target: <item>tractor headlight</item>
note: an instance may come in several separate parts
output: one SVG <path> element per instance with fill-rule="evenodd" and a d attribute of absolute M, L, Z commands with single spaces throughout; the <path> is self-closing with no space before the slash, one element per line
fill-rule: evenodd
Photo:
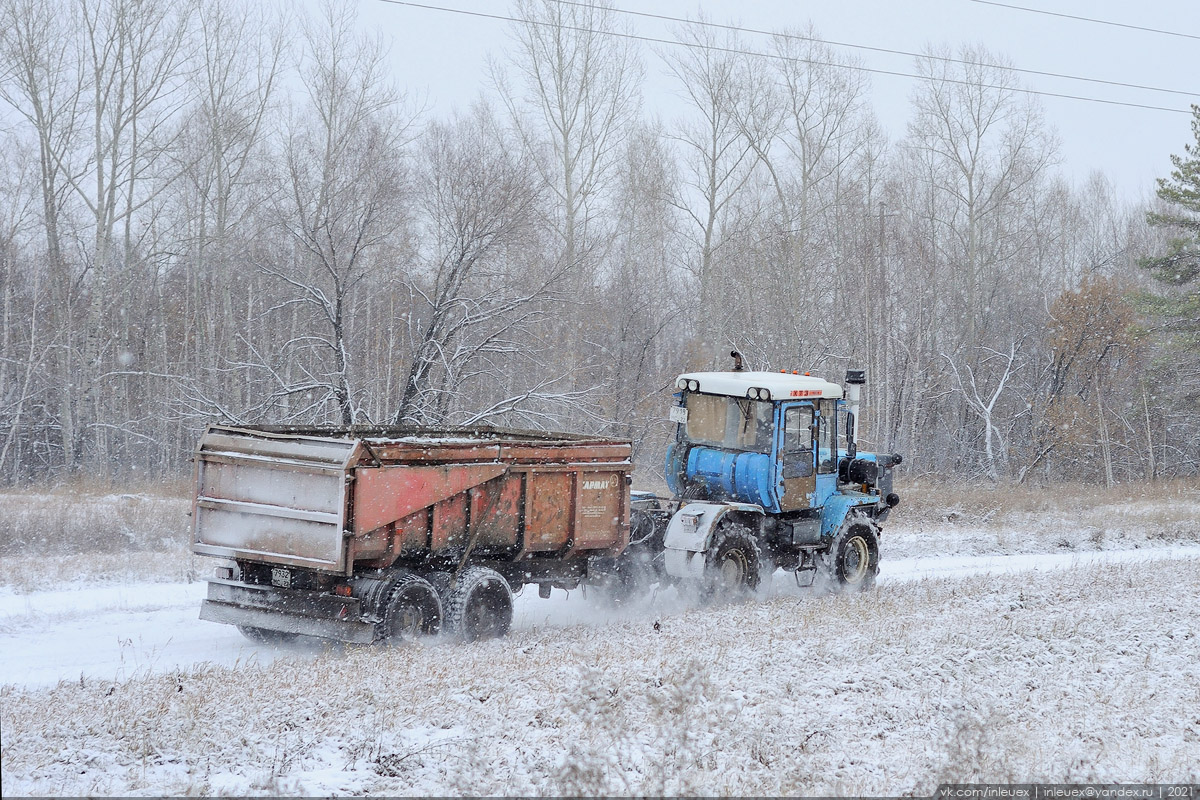
<path fill-rule="evenodd" d="M 687 389 L 694 392 L 699 390 L 700 386 L 698 380 L 694 379 L 689 379 L 687 382 Z"/>

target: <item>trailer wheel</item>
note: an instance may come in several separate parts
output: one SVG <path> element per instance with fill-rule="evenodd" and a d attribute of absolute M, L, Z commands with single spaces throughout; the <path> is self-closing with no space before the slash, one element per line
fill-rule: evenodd
<path fill-rule="evenodd" d="M 238 625 L 238 629 L 246 638 L 255 643 L 273 645 L 291 642 L 298 638 L 300 634 L 243 625 Z"/>
<path fill-rule="evenodd" d="M 755 594 L 761 584 L 763 572 L 763 557 L 757 542 L 748 529 L 740 525 L 722 525 L 718 530 L 706 553 L 705 568 L 705 592 L 710 596 L 734 599 Z"/>
<path fill-rule="evenodd" d="M 865 591 L 873 586 L 878 572 L 879 551 L 876 530 L 872 525 L 864 521 L 847 522 L 834 538 L 829 550 L 820 553 L 819 558 L 827 575 L 842 589 Z"/>
<path fill-rule="evenodd" d="M 434 587 L 427 581 L 415 574 L 401 569 L 393 581 L 383 607 L 383 620 L 379 628 L 379 639 L 385 642 L 397 643 L 423 636 L 435 635 L 440 630 L 443 616 L 442 604 Z"/>
<path fill-rule="evenodd" d="M 513 614 L 513 597 L 511 589 L 505 578 L 493 569 L 479 566 L 472 566 L 462 570 L 455 578 L 446 573 L 436 576 L 442 595 L 446 624 L 450 631 L 467 641 L 503 637 L 511 626 Z"/>

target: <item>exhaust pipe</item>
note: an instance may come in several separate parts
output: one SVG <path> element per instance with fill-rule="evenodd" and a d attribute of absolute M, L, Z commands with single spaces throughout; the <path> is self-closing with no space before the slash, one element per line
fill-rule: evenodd
<path fill-rule="evenodd" d="M 847 370 L 845 379 L 846 387 L 846 399 L 849 405 L 848 411 L 846 436 L 847 440 L 847 454 L 850 459 L 854 459 L 857 453 L 856 438 L 856 425 L 859 409 L 861 386 L 865 385 L 865 370 L 859 369 Z"/>

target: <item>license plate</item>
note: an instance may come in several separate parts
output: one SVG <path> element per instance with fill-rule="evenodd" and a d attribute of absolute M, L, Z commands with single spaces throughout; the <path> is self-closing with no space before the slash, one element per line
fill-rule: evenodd
<path fill-rule="evenodd" d="M 678 406 L 674 406 L 670 408 L 669 415 L 671 421 L 677 423 L 686 424 L 688 420 L 688 411 L 686 407 Z"/>
<path fill-rule="evenodd" d="M 276 586 L 283 588 L 290 588 L 291 580 L 291 574 L 289 570 L 281 568 L 273 568 L 271 571 L 271 583 Z"/>

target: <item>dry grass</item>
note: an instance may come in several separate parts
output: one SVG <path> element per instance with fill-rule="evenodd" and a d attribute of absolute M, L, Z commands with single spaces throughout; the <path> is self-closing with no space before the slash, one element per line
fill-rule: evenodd
<path fill-rule="evenodd" d="M 1051 552 L 1074 550 L 1130 549 L 1200 542 L 1200 482 L 1194 479 L 1147 484 L 1125 484 L 1110 488 L 1068 484 L 1052 487 L 1006 486 L 970 486 L 915 483 L 898 488 L 902 502 L 886 523 L 884 537 L 889 558 L 916 556 Z"/>
<path fill-rule="evenodd" d="M 117 492 L 102 484 L 76 484 L 42 492 L 12 490 L 0 492 L 0 566 L 5 582 L 18 591 L 46 587 L 47 583 L 77 580 L 178 580 L 194 573 L 196 566 L 190 553 L 188 488 L 180 485 L 146 485 Z"/>
<path fill-rule="evenodd" d="M 1088 484 L 1064 484 L 1053 486 L 994 484 L 969 485 L 916 481 L 900 485 L 897 490 L 902 495 L 902 503 L 893 514 L 890 521 L 908 526 L 956 524 L 1003 526 L 1022 515 L 1073 510 L 1082 514 L 1106 513 L 1111 508 L 1124 505 L 1155 506 L 1164 510 L 1164 519 L 1184 518 L 1200 504 L 1200 479 L 1180 479 L 1153 483 L 1126 483 L 1109 488 Z"/>
<path fill-rule="evenodd" d="M 1109 489 L 1083 485 L 1044 487 L 950 485 L 916 482 L 897 487 L 904 499 L 885 525 L 886 557 L 1103 549 L 1124 549 L 1183 542 L 1200 543 L 1200 480 L 1125 485 Z M 190 554 L 189 485 L 182 483 L 126 487 L 126 492 L 98 483 L 78 483 L 42 492 L 0 491 L 0 570 L 4 583 L 21 592 L 72 581 L 185 581 L 210 572 L 211 561 Z"/>
<path fill-rule="evenodd" d="M 1200 645 L 1189 621 L 1200 615 L 1200 572 L 1193 561 L 1094 567 L 1050 576 L 1031 574 L 966 582 L 926 581 L 854 597 L 790 598 L 668 615 L 606 626 L 524 631 L 498 642 L 297 652 L 266 667 L 206 668 L 117 682 L 69 682 L 47 691 L 0 690 L 4 795 L 162 794 L 607 795 L 928 795 L 939 781 L 995 780 L 1196 782 L 1200 761 Z"/>

